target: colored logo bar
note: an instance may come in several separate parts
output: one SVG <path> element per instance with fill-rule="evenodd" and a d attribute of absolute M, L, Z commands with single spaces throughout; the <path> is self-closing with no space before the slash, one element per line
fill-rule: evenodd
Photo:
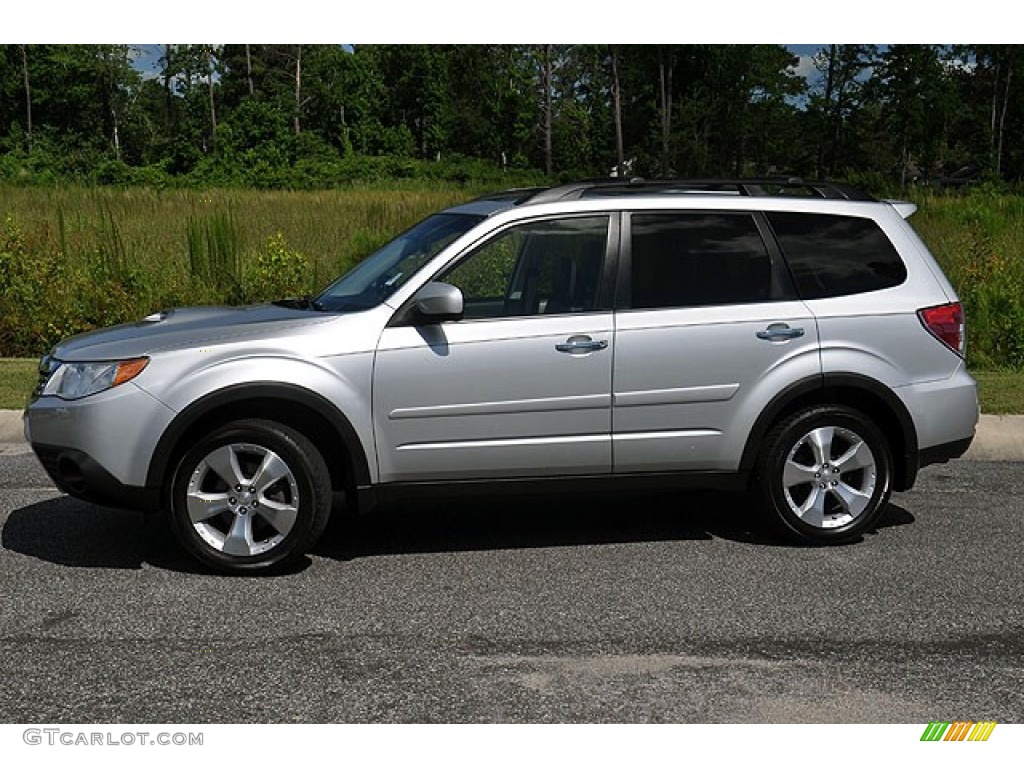
<path fill-rule="evenodd" d="M 957 721 L 951 722 L 933 721 L 927 725 L 920 741 L 987 741 L 997 723 L 993 721 L 974 722 L 970 721 Z"/>

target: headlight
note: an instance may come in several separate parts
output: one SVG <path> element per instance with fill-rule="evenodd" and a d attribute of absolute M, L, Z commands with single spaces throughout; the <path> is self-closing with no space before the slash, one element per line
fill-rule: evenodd
<path fill-rule="evenodd" d="M 127 382 L 139 375 L 148 364 L 149 358 L 142 357 L 128 360 L 80 363 L 60 363 L 40 392 L 44 396 L 56 396 L 66 400 L 75 400 L 101 392 Z"/>

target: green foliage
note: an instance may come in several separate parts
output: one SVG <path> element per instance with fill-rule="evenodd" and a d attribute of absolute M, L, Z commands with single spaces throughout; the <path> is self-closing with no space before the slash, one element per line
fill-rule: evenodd
<path fill-rule="evenodd" d="M 55 248 L 46 230 L 26 234 L 13 216 L 7 216 L 0 231 L 0 301 L 5 309 L 0 315 L 0 355 L 39 355 L 60 339 L 97 327 L 122 322 L 129 318 L 140 284 L 136 273 L 123 269 L 113 274 L 107 267 L 106 257 L 98 255 L 92 260 L 70 265 Z"/>
<path fill-rule="evenodd" d="M 901 185 L 938 179 L 965 167 L 976 178 L 1011 181 L 1024 177 L 1024 47 L 1011 45 L 827 45 L 813 58 L 817 73 L 808 80 L 798 75 L 798 60 L 784 45 L 719 45 L 389 45 L 162 45 L 158 76 L 145 78 L 131 65 L 134 49 L 124 45 L 6 45 L 0 46 L 0 181 L 16 185 L 61 183 L 198 188 L 323 189 L 375 180 L 438 178 L 466 183 L 487 182 L 504 169 L 543 169 L 552 179 L 604 175 L 619 161 L 618 139 L 636 174 L 689 176 L 791 174 L 835 177 L 876 174 Z"/>
<path fill-rule="evenodd" d="M 315 277 L 308 258 L 297 251 L 290 249 L 282 234 L 278 232 L 266 239 L 263 249 L 259 252 L 245 276 L 244 296 L 246 301 L 253 302 L 267 301 L 289 297 L 296 297 L 310 293 L 315 283 Z"/>
<path fill-rule="evenodd" d="M 64 337 L 115 323 L 133 321 L 163 307 L 255 301 L 313 292 L 400 231 L 431 212 L 486 191 L 485 187 L 461 191 L 420 184 L 403 189 L 348 188 L 344 191 L 305 192 L 209 191 L 10 187 L 0 190 L 0 200 L 7 211 L 0 210 L 0 356 L 42 354 Z"/>
<path fill-rule="evenodd" d="M 983 188 L 965 196 L 923 196 L 917 200 L 922 209 L 912 220 L 954 285 L 965 307 L 968 333 L 967 349 L 969 363 L 975 368 L 1024 368 L 1024 198 L 1019 195 L 1002 195 Z"/>

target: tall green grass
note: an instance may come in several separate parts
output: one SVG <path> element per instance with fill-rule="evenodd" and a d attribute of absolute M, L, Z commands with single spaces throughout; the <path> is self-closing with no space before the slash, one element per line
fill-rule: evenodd
<path fill-rule="evenodd" d="M 369 187 L 310 192 L 228 190 L 208 191 L 101 188 L 0 188 L 0 356 L 37 356 L 65 336 L 107 324 L 133 320 L 167 306 L 254 301 L 316 291 L 400 231 L 431 212 L 482 193 L 486 189 L 455 186 L 424 187 L 422 182 L 410 186 Z M 959 292 L 968 313 L 968 360 L 975 369 L 1024 369 L 1024 197 L 981 190 L 960 196 L 917 193 L 918 212 L 911 220 Z"/>
<path fill-rule="evenodd" d="M 210 191 L 98 188 L 0 188 L 0 356 L 37 356 L 65 336 L 113 323 L 131 321 L 167 306 L 254 301 L 316 291 L 399 232 L 435 210 L 460 202 L 485 190 L 453 186 L 425 187 L 421 185 L 386 189 L 364 188 L 311 192 L 225 190 Z"/>

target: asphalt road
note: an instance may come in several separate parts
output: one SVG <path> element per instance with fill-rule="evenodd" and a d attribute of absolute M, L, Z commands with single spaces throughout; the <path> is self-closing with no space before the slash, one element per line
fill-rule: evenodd
<path fill-rule="evenodd" d="M 1024 722 L 1024 557 L 1024 496 L 1021 464 L 961 462 L 925 470 L 915 491 L 896 495 L 880 529 L 857 544 L 827 549 L 789 546 L 760 528 L 741 497 L 701 494 L 538 501 L 517 508 L 493 503 L 390 511 L 333 524 L 327 541 L 295 572 L 275 578 L 225 578 L 202 573 L 140 515 L 87 505 L 57 494 L 31 455 L 0 456 L 0 722 L 878 722 L 923 723 L 940 718 Z"/>

